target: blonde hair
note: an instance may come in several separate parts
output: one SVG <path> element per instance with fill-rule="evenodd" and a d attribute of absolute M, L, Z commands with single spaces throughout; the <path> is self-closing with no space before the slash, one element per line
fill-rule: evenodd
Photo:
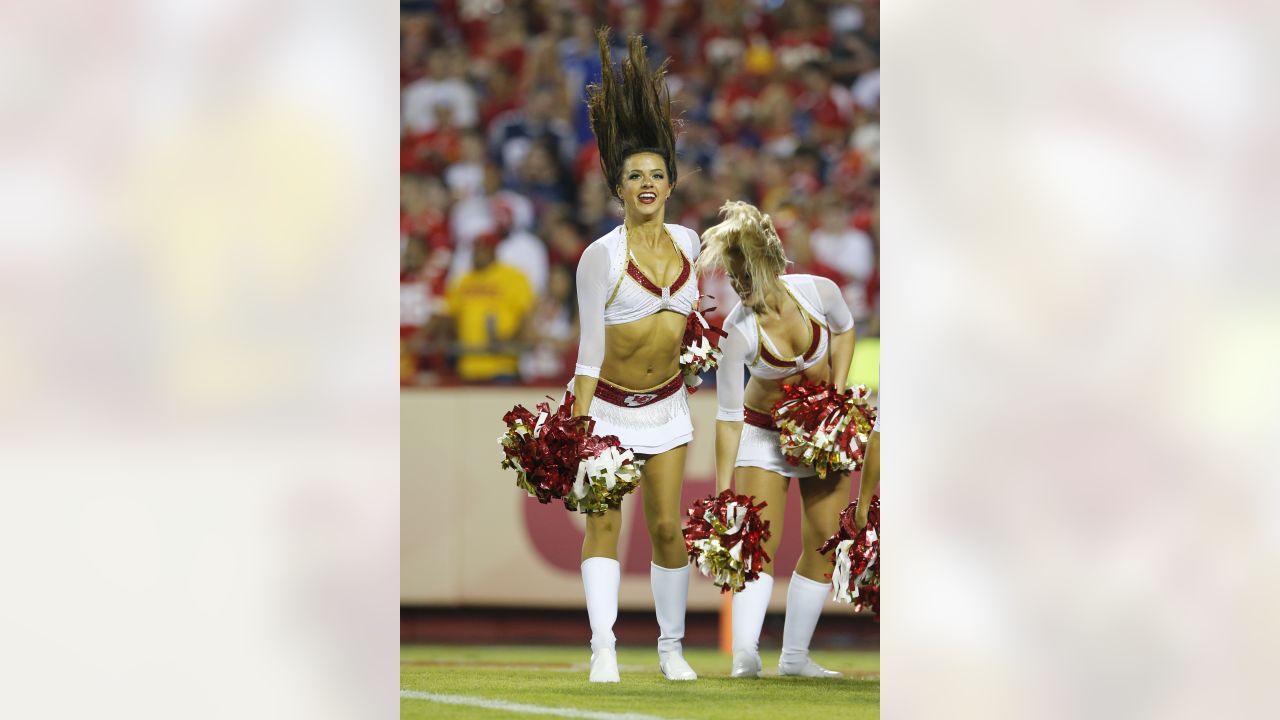
<path fill-rule="evenodd" d="M 757 313 L 764 309 L 764 300 L 769 291 L 780 286 L 779 277 L 785 270 L 788 261 L 783 250 L 781 242 L 770 217 L 751 204 L 740 201 L 728 201 L 719 209 L 723 221 L 702 233 L 702 247 L 696 262 L 696 270 L 703 272 L 718 267 L 728 271 L 728 255 L 732 252 L 741 253 L 750 285 L 749 292 L 740 300 Z"/>

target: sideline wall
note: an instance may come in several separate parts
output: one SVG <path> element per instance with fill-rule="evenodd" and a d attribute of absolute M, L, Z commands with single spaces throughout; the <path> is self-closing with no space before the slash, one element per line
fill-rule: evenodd
<path fill-rule="evenodd" d="M 405 389 L 401 395 L 401 604 L 413 606 L 505 606 L 577 608 L 584 604 L 578 567 L 583 530 L 582 518 L 557 504 L 540 505 L 515 487 L 513 472 L 499 468 L 501 454 L 497 440 L 503 429 L 501 416 L 517 403 L 530 408 L 549 394 L 559 400 L 563 388 L 476 388 Z M 624 518 L 619 556 L 624 569 L 619 601 L 621 609 L 652 609 L 649 581 L 650 552 L 638 490 L 624 502 Z M 689 446 L 683 505 L 714 490 L 714 390 L 708 389 L 690 397 L 696 439 Z M 794 480 L 789 495 L 782 545 L 778 553 L 772 609 L 780 611 L 785 607 L 786 586 L 799 553 L 799 494 Z M 719 590 L 694 570 L 690 591 L 690 610 L 714 610 L 721 605 Z M 848 605 L 829 604 L 829 610 L 852 612 Z"/>

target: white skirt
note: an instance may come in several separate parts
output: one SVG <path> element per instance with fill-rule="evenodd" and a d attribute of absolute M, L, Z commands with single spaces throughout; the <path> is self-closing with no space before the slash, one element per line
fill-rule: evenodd
<path fill-rule="evenodd" d="M 687 390 L 682 384 L 678 391 L 667 397 L 642 407 L 625 407 L 613 404 L 598 396 L 593 398 L 588 415 L 595 420 L 594 435 L 617 435 L 622 446 L 631 449 L 634 453 L 652 455 L 661 453 L 692 441 L 693 429 L 687 399 Z"/>
<path fill-rule="evenodd" d="M 791 465 L 786 459 L 779 446 L 779 433 L 775 430 L 769 430 L 744 422 L 735 467 L 757 467 L 786 477 L 801 478 L 816 476 L 816 472 L 812 467 L 804 465 Z"/>

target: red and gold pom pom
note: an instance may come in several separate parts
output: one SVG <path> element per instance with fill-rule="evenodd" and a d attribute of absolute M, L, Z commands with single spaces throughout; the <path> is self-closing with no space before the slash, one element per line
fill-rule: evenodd
<path fill-rule="evenodd" d="M 695 392 L 697 387 L 701 382 L 700 374 L 716 369 L 722 352 L 719 348 L 719 338 L 727 337 L 725 331 L 719 326 L 710 323 L 702 312 L 695 310 L 687 316 L 686 325 L 679 362 L 685 383 L 691 394 Z M 712 312 L 715 308 L 709 308 L 707 312 Z"/>
<path fill-rule="evenodd" d="M 821 553 L 835 552 L 831 579 L 835 593 L 833 599 L 837 602 L 848 603 L 852 602 L 858 611 L 868 607 L 879 617 L 879 587 L 880 583 L 879 542 L 880 527 L 879 516 L 880 503 L 878 496 L 872 496 L 866 526 L 860 530 L 856 526 L 857 499 L 853 501 L 841 512 L 839 529 L 817 551 Z"/>
<path fill-rule="evenodd" d="M 567 391 L 561 405 L 554 412 L 546 402 L 537 404 L 538 415 L 519 405 L 504 415 L 507 431 L 498 439 L 503 448 L 502 467 L 516 469 L 516 485 L 541 503 L 561 500 L 568 509 L 585 513 L 599 513 L 619 506 L 623 497 L 638 486 L 641 461 L 636 459 L 632 451 L 622 447 L 617 436 L 593 436 L 594 420 L 587 416 L 572 416 L 573 394 Z"/>
<path fill-rule="evenodd" d="M 820 478 L 825 478 L 828 473 L 856 469 L 861 466 L 864 449 L 875 420 L 875 412 L 867 402 L 869 391 L 862 384 L 838 393 L 833 385 L 802 380 L 799 384 L 783 385 L 784 395 L 773 407 L 772 414 L 779 431 L 779 446 L 790 464 L 812 466 Z"/>
<path fill-rule="evenodd" d="M 764 547 L 764 542 L 770 538 L 769 522 L 761 518 L 760 512 L 768 503 L 753 504 L 754 497 L 736 494 L 727 489 L 721 493 L 696 500 L 689 510 L 683 533 L 689 558 L 722 592 L 741 591 L 746 583 L 758 579 L 762 567 L 770 558 Z"/>

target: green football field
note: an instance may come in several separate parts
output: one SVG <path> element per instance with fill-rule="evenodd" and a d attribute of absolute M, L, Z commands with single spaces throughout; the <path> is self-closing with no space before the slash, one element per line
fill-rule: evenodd
<path fill-rule="evenodd" d="M 570 717 L 603 720 L 695 720 L 763 718 L 838 718 L 850 720 L 879 717 L 879 653 L 874 651 L 815 651 L 811 657 L 826 667 L 844 672 L 845 679 L 825 680 L 776 676 L 777 649 L 763 651 L 765 677 L 747 680 L 728 678 L 729 658 L 714 649 L 687 649 L 685 657 L 700 676 L 696 682 L 670 682 L 661 677 L 654 648 L 619 648 L 620 684 L 592 684 L 587 682 L 588 649 L 526 646 L 493 647 L 403 646 L 401 652 L 401 718 L 412 719 Z"/>

